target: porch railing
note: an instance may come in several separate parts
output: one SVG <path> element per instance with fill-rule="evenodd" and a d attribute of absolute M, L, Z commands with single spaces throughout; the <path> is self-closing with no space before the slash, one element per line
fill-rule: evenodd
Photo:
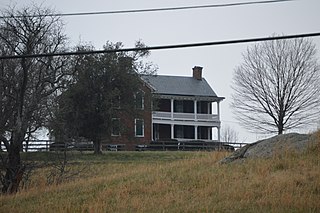
<path fill-rule="evenodd" d="M 183 113 L 179 113 L 173 112 L 175 113 L 168 112 L 154 111 L 152 115 L 153 117 L 153 119 L 160 119 L 175 120 L 179 120 L 202 121 L 218 121 L 219 119 L 218 115 L 214 114 L 207 114 Z"/>

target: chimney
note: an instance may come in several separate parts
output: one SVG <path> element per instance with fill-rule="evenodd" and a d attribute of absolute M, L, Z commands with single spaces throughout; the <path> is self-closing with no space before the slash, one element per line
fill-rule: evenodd
<path fill-rule="evenodd" d="M 193 78 L 197 79 L 198 80 L 202 80 L 202 71 L 203 67 L 197 66 L 196 65 L 193 69 L 192 67 L 193 71 Z"/>

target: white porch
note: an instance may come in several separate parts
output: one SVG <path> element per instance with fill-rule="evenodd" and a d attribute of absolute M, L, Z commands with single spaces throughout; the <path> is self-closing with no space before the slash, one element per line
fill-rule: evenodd
<path fill-rule="evenodd" d="M 184 140 L 188 139 L 199 140 L 220 141 L 220 112 L 219 101 L 204 98 L 198 99 L 195 97 L 169 97 L 171 98 L 166 97 L 158 100 L 158 106 L 157 110 L 152 112 L 152 136 L 153 140 L 166 139 L 173 139 Z M 212 103 L 216 103 L 216 108 L 213 109 Z"/>

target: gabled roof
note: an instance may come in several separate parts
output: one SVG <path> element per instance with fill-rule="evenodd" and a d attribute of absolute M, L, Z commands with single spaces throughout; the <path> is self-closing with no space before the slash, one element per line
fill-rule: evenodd
<path fill-rule="evenodd" d="M 175 76 L 157 75 L 142 75 L 142 79 L 154 89 L 154 93 L 164 95 L 172 95 L 193 96 L 214 97 L 218 97 L 216 94 L 204 78 L 202 80 L 198 80 L 192 77 Z"/>

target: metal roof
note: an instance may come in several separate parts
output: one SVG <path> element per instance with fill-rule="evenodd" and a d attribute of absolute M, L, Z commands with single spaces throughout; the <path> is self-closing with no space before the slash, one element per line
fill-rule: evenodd
<path fill-rule="evenodd" d="M 142 75 L 142 79 L 147 83 L 154 89 L 154 93 L 164 95 L 174 95 L 193 96 L 214 97 L 218 97 L 216 94 L 204 78 L 202 80 L 198 80 L 192 77 L 175 76 L 159 75 Z"/>

